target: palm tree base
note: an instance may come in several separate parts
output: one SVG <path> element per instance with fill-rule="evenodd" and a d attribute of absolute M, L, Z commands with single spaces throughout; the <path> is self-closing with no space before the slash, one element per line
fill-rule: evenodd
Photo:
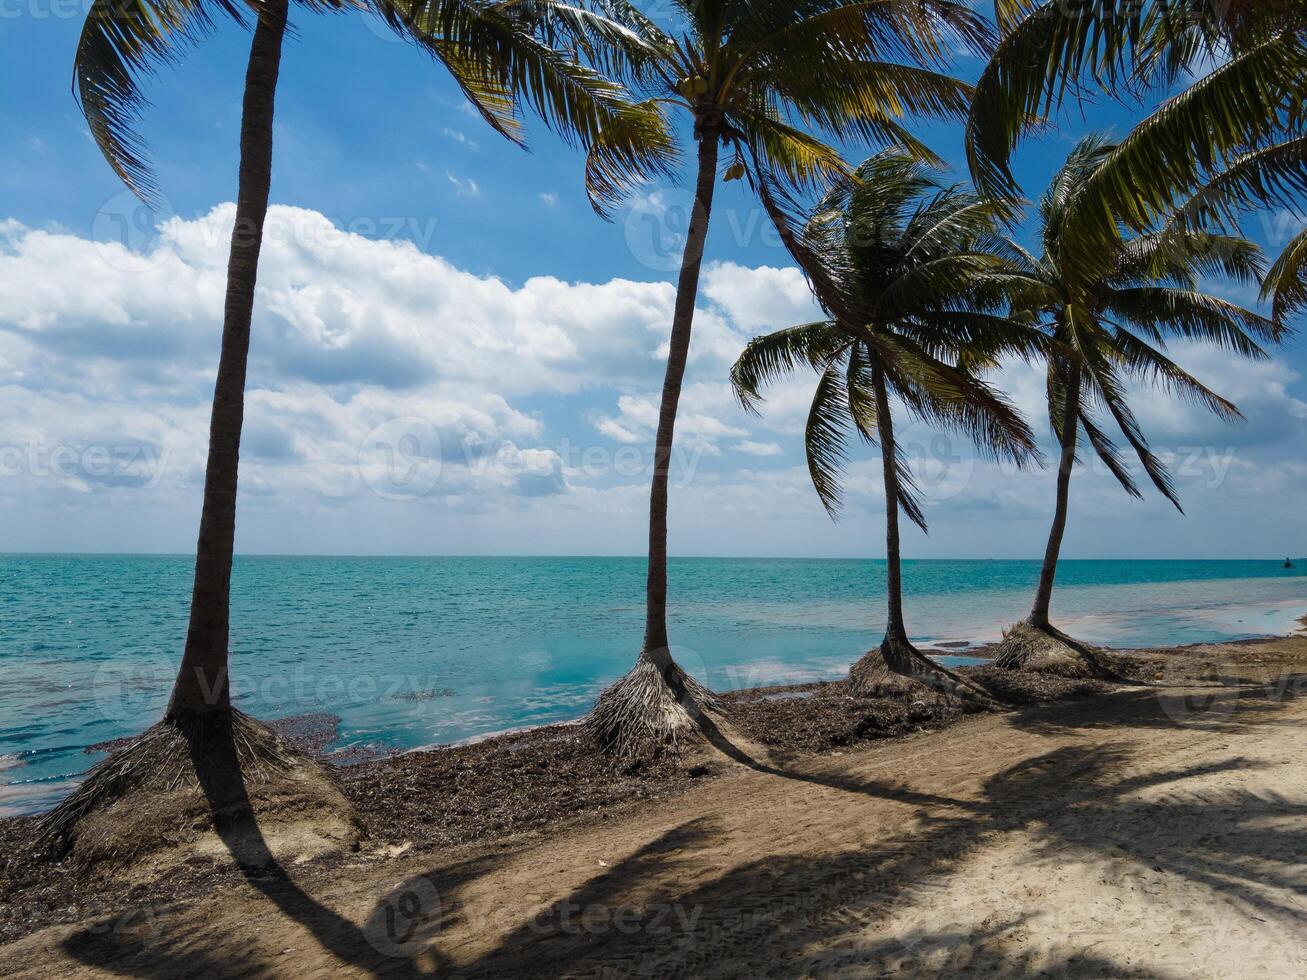
<path fill-rule="evenodd" d="M 932 661 L 904 639 L 887 636 L 879 648 L 869 651 L 850 668 L 849 684 L 854 693 L 865 696 L 893 697 L 938 692 L 980 703 L 987 707 L 1002 707 L 993 695 L 976 684 Z"/>
<path fill-rule="evenodd" d="M 1014 625 L 1005 632 L 1003 639 L 996 649 L 993 665 L 1002 669 L 1028 671 L 1076 679 L 1125 680 L 1107 662 L 1103 651 L 1073 639 L 1050 625 L 1035 625 L 1027 620 Z"/>
<path fill-rule="evenodd" d="M 196 857 L 250 867 L 356 849 L 362 832 L 356 816 L 325 766 L 289 746 L 269 728 L 235 709 L 176 717 L 158 723 L 93 768 L 78 788 L 38 822 L 37 853 L 49 860 L 70 858 L 79 865 L 121 871 L 147 863 L 155 876 Z"/>
<path fill-rule="evenodd" d="M 701 731 L 699 720 L 706 711 L 724 713 L 725 706 L 720 697 L 702 685 L 667 656 L 661 660 L 643 653 L 632 670 L 600 695 L 586 722 L 588 734 L 605 753 L 627 760 L 679 754 L 685 741 Z"/>

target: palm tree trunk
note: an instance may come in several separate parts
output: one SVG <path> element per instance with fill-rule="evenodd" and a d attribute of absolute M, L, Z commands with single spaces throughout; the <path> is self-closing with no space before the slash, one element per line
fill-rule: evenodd
<path fill-rule="evenodd" d="M 717 177 L 719 134 L 710 126 L 699 133 L 696 195 L 681 267 L 655 446 L 655 462 L 651 485 L 647 585 L 646 627 L 641 656 L 656 661 L 663 668 L 670 659 L 667 625 L 668 493 L 676 416 L 687 363 L 701 270 Z"/>
<path fill-rule="evenodd" d="M 1067 380 L 1068 390 L 1060 438 L 1061 452 L 1056 489 L 1056 506 L 1033 608 L 1028 620 L 1030 625 L 1043 629 L 1050 628 L 1050 606 L 1058 561 L 1067 523 L 1070 485 L 1077 447 L 1080 407 L 1080 385 L 1081 377 L 1079 369 L 1071 369 Z"/>
<path fill-rule="evenodd" d="M 888 615 L 886 633 L 887 646 L 894 647 L 909 643 L 903 615 L 902 594 L 899 498 L 900 492 L 896 447 L 891 411 L 883 369 L 878 366 L 873 369 L 873 385 L 877 411 L 877 424 L 882 454 L 884 485 L 886 501 L 886 574 L 888 605 Z"/>
<path fill-rule="evenodd" d="M 994 696 L 973 682 L 931 660 L 915 649 L 908 636 L 903 613 L 900 530 L 900 480 L 897 464 L 897 451 L 887 384 L 882 366 L 873 365 L 872 382 L 876 407 L 878 436 L 881 450 L 886 506 L 886 577 L 888 614 L 885 636 L 879 649 L 870 651 L 850 668 L 850 684 L 854 691 L 867 694 L 914 694 L 915 683 L 991 706 L 999 706 Z"/>
<path fill-rule="evenodd" d="M 188 631 L 182 662 L 165 717 L 171 721 L 187 715 L 230 711 L 228 661 L 230 586 L 234 545 L 239 452 L 243 420 L 246 375 L 257 272 L 270 191 L 275 96 L 288 13 L 286 0 L 268 0 L 262 10 L 254 35 L 246 75 L 240 145 L 240 161 L 236 216 L 231 240 L 221 350 L 212 409 L 207 466 Z"/>

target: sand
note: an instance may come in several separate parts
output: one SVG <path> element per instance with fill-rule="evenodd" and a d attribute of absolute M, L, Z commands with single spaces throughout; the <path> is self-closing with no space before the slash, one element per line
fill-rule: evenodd
<path fill-rule="evenodd" d="M 1175 659 L 1206 659 L 1219 680 L 1195 684 L 1184 671 L 1162 669 L 1160 687 L 1128 687 L 1088 699 L 965 718 L 945 730 L 781 760 L 728 729 L 725 754 L 706 749 L 726 772 L 677 794 L 526 840 L 470 845 L 419 855 L 397 844 L 365 851 L 325 875 L 282 871 L 257 875 L 175 905 L 127 907 L 108 918 L 50 927 L 0 948 L 0 974 L 25 976 L 238 974 L 494 976 L 874 976 L 882 973 L 1158 977 L 1307 976 L 1307 726 L 1307 640 L 1188 651 Z"/>

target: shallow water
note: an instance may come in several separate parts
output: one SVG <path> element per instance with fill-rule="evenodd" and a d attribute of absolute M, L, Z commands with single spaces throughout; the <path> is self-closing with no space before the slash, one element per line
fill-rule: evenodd
<path fill-rule="evenodd" d="M 363 746 L 406 749 L 578 717 L 597 693 L 628 668 L 641 638 L 644 561 L 636 558 L 439 558 L 429 559 L 248 557 L 238 559 L 233 579 L 232 684 L 238 705 L 263 718 L 325 711 L 343 719 L 334 749 Z M 182 557 L 0 556 L 0 814 L 32 812 L 52 804 L 99 755 L 84 752 L 86 746 L 137 732 L 158 719 L 168 695 L 184 634 L 192 561 Z M 679 662 L 717 690 L 839 677 L 881 635 L 885 563 L 872 561 L 691 559 L 673 562 L 671 628 Z M 1093 561 L 1062 563 L 1054 612 L 1061 626 L 1085 640 L 1122 647 L 1213 641 L 1292 632 L 1307 609 L 1307 575 L 1272 562 Z M 919 561 L 904 565 L 909 628 L 923 645 L 990 641 L 1028 609 L 1039 563 L 1026 561 Z"/>

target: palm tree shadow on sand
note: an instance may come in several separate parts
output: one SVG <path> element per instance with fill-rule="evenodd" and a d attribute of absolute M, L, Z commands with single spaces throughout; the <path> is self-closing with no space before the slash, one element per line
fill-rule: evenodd
<path fill-rule="evenodd" d="M 1119 745 L 1064 746 L 992 775 L 975 799 L 919 792 L 902 782 L 794 771 L 756 759 L 718 730 L 707 733 L 720 750 L 762 773 L 921 808 L 910 834 L 898 839 L 891 830 L 875 843 L 834 854 L 785 854 L 739 864 L 710 877 L 693 852 L 722 843 L 726 830 L 714 820 L 698 819 L 676 825 L 493 939 L 493 948 L 457 964 L 443 937 L 473 915 L 464 888 L 494 869 L 494 861 L 433 868 L 399 886 L 397 892 L 428 882 L 438 887 L 444 905 L 402 951 L 376 944 L 391 901 L 384 898 L 360 927 L 308 896 L 260 847 L 256 828 L 233 826 L 224 837 L 251 884 L 341 963 L 373 975 L 461 977 L 708 974 L 730 976 L 905 969 L 987 969 L 1005 975 L 1135 976 L 1139 969 L 1084 948 L 1066 958 L 1004 948 L 1003 938 L 1024 922 L 989 919 L 969 929 L 932 917 L 933 901 L 972 857 L 1005 835 L 1026 835 L 1032 860 L 1110 860 L 1175 875 L 1246 917 L 1302 930 L 1307 924 L 1301 901 L 1307 897 L 1307 806 L 1269 794 L 1185 788 L 1188 781 L 1244 773 L 1255 764 L 1237 757 L 1203 765 L 1132 772 L 1138 754 Z M 170 976 L 192 971 L 218 976 L 268 968 L 266 962 L 219 960 L 205 932 L 130 944 L 89 930 L 69 939 L 65 948 L 84 962 L 136 976 Z M 1090 705 L 1058 706 L 1069 726 L 1111 723 Z M 1146 724 L 1175 724 L 1156 700 Z M 1118 714 L 1132 724 L 1145 705 Z"/>
<path fill-rule="evenodd" d="M 197 777 L 212 812 L 214 830 L 248 885 L 269 901 L 281 915 L 303 927 L 323 949 L 341 962 L 377 976 L 424 976 L 405 952 L 430 949 L 438 931 L 456 924 L 456 918 L 443 914 L 438 901 L 441 887 L 454 888 L 485 873 L 498 863 L 491 857 L 440 870 L 439 883 L 425 875 L 408 879 L 381 899 L 362 927 L 313 898 L 276 859 L 259 826 L 231 740 L 216 740 L 191 756 Z M 181 975 L 226 976 L 258 974 L 269 967 L 251 951 L 207 948 L 202 938 L 186 934 L 160 935 L 159 920 L 150 914 L 133 923 L 129 917 L 107 920 L 66 938 L 63 949 L 83 963 L 129 976 L 170 978 Z"/>

